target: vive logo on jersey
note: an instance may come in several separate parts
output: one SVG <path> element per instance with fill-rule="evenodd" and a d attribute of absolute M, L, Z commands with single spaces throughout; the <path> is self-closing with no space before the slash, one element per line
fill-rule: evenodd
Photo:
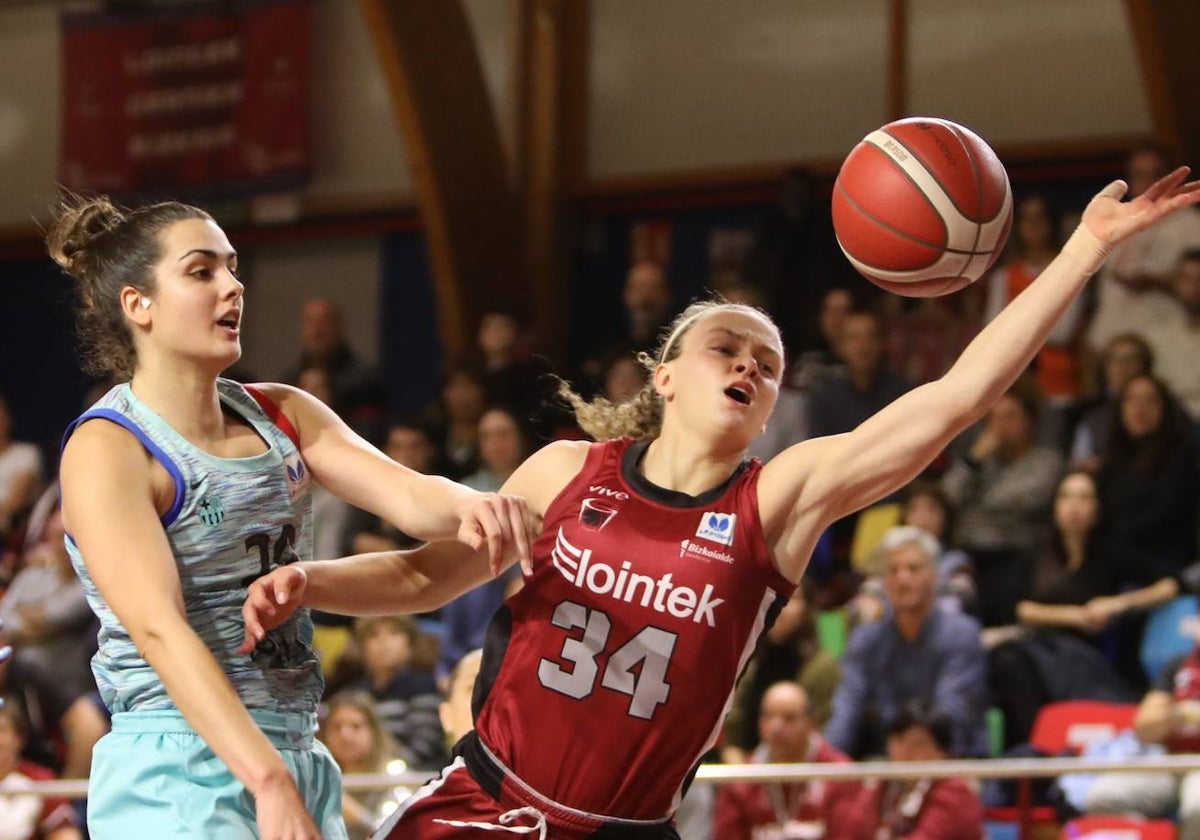
<path fill-rule="evenodd" d="M 298 453 L 285 459 L 284 464 L 287 484 L 290 498 L 294 499 L 300 494 L 307 489 L 310 482 L 310 475 L 300 455 Z"/>
<path fill-rule="evenodd" d="M 715 628 L 715 608 L 725 600 L 713 597 L 714 587 L 710 582 L 700 594 L 688 586 L 674 584 L 669 572 L 659 578 L 633 573 L 631 561 L 623 561 L 618 570 L 603 562 L 594 560 L 592 549 L 581 549 L 568 542 L 560 526 L 551 556 L 553 564 L 568 582 L 577 587 L 627 603 L 637 603 L 644 607 L 698 624 L 702 622 Z"/>
<path fill-rule="evenodd" d="M 696 537 L 729 546 L 733 546 L 737 515 L 717 512 L 703 512 L 700 523 L 695 533 Z"/>
<path fill-rule="evenodd" d="M 607 497 L 619 500 L 628 500 L 630 495 L 626 492 L 612 489 L 603 485 L 589 485 L 589 492 L 596 494 L 600 496 Z"/>
<path fill-rule="evenodd" d="M 225 511 L 219 499 L 215 497 L 211 496 L 201 500 L 198 506 L 198 514 L 202 522 L 211 527 L 215 527 L 221 524 L 225 518 Z"/>

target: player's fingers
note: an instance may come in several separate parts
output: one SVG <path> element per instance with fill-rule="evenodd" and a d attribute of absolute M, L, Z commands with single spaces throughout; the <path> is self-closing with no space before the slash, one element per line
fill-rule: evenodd
<path fill-rule="evenodd" d="M 238 647 L 238 653 L 247 654 L 253 651 L 258 641 L 264 637 L 265 631 L 258 617 L 258 609 L 248 600 L 243 606 L 244 636 L 242 644 Z"/>
<path fill-rule="evenodd" d="M 298 591 L 306 581 L 304 572 L 298 568 L 289 567 L 284 574 L 279 575 L 274 582 L 274 602 L 279 605 L 286 605 L 298 595 Z"/>
<path fill-rule="evenodd" d="M 489 560 L 489 566 L 493 575 L 498 574 L 502 565 L 505 536 L 505 525 L 494 505 L 498 502 L 503 506 L 503 498 L 496 497 L 488 503 L 477 507 L 477 517 L 479 525 L 487 542 L 487 549 Z"/>
<path fill-rule="evenodd" d="M 1126 194 L 1128 187 L 1125 181 L 1118 179 L 1108 184 L 1099 194 L 1100 196 L 1114 199 L 1119 201 Z"/>
<path fill-rule="evenodd" d="M 1185 181 L 1190 170 L 1185 166 L 1181 166 L 1161 178 L 1144 191 L 1143 196 L 1152 201 L 1156 200 L 1164 195 L 1169 195 L 1181 184 Z"/>
<path fill-rule="evenodd" d="M 532 573 L 532 538 L 528 528 L 529 516 L 528 505 L 525 499 L 521 497 L 508 497 L 508 511 L 510 519 L 510 526 L 519 562 L 523 571 L 527 574 Z"/>

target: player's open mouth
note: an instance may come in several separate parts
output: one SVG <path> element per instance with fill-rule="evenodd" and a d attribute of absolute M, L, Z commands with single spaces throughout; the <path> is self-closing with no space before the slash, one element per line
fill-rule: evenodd
<path fill-rule="evenodd" d="M 745 405 L 749 405 L 751 401 L 750 395 L 742 389 L 735 386 L 731 386 L 724 391 L 725 395 L 735 401 Z"/>

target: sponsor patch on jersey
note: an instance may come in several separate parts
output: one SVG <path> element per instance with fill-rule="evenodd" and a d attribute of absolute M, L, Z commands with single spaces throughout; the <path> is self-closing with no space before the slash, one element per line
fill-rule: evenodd
<path fill-rule="evenodd" d="M 717 549 L 710 548 L 700 543 L 687 539 L 681 540 L 680 557 L 691 557 L 709 562 L 714 560 L 728 564 L 735 563 L 735 558 L 730 554 Z"/>
<path fill-rule="evenodd" d="M 285 474 L 290 497 L 294 499 L 308 488 L 311 478 L 306 466 L 298 452 L 284 460 Z"/>
<path fill-rule="evenodd" d="M 702 514 L 700 523 L 695 533 L 696 537 L 729 546 L 733 546 L 737 514 L 706 511 Z"/>

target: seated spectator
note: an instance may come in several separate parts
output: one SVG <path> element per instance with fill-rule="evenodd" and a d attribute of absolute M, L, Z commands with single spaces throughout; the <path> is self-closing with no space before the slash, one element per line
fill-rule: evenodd
<path fill-rule="evenodd" d="M 1035 444 L 1041 398 L 1031 380 L 1020 380 L 990 408 L 983 427 L 966 454 L 954 460 L 943 477 L 940 485 L 958 512 L 952 543 L 969 554 L 974 562 L 980 619 L 984 626 L 1011 624 L 1030 551 L 1037 545 L 1053 501 L 1056 483 L 1062 469 L 1062 458 L 1056 450 Z"/>
<path fill-rule="evenodd" d="M 795 681 L 805 690 L 806 715 L 820 728 L 829 720 L 833 695 L 840 681 L 840 666 L 836 656 L 820 647 L 810 600 L 810 585 L 802 581 L 764 636 L 736 689 L 730 712 L 725 721 L 725 745 L 721 751 L 725 763 L 743 763 L 758 744 L 758 728 L 756 721 L 763 696 L 769 687 L 780 681 Z"/>
<path fill-rule="evenodd" d="M 66 799 L 52 797 L 44 799 L 28 796 L 13 795 L 17 791 L 29 788 L 36 782 L 52 781 L 56 776 L 51 770 L 21 759 L 21 755 L 30 734 L 29 726 L 16 697 L 9 697 L 0 702 L 0 786 L 6 791 L 0 795 L 0 838 L 7 840 L 80 840 L 83 836 L 78 827 L 74 810 Z"/>
<path fill-rule="evenodd" d="M 343 774 L 384 774 L 399 768 L 394 762 L 396 750 L 391 738 L 383 729 L 375 710 L 375 702 L 369 694 L 359 691 L 344 691 L 328 700 L 326 713 L 320 728 L 320 735 Z M 343 793 L 343 815 L 350 840 L 365 840 L 388 814 L 387 805 L 396 803 L 393 790 L 388 788 L 357 794 Z"/>
<path fill-rule="evenodd" d="M 474 715 L 472 705 L 473 690 L 482 662 L 482 649 L 474 649 L 460 657 L 449 676 L 445 698 L 439 707 L 439 717 L 447 739 L 447 746 L 451 747 L 474 728 Z"/>
<path fill-rule="evenodd" d="M 1155 345 L 1159 375 L 1177 397 L 1193 423 L 1200 423 L 1200 365 L 1196 365 L 1195 350 L 1200 344 L 1200 242 L 1182 255 L 1174 275 L 1171 289 L 1177 306 L 1173 317 L 1166 320 L 1148 337 Z"/>
<path fill-rule="evenodd" d="M 1135 813 L 1150 817 L 1179 817 L 1179 840 L 1200 840 L 1200 771 L 1191 771 L 1181 775 L 1148 772 L 1101 774 L 1088 789 L 1086 812 L 1091 813 Z M 1140 703 L 1134 722 L 1134 731 L 1140 741 L 1149 744 L 1162 744 L 1170 754 L 1194 754 L 1200 752 L 1200 647 L 1164 669 Z"/>
<path fill-rule="evenodd" d="M 56 508 L 44 524 L 41 541 L 28 552 L 24 566 L 0 601 L 1 638 L 14 649 L 7 676 L 9 690 L 21 689 L 33 703 L 29 712 L 35 713 L 42 729 L 61 735 L 66 747 L 62 769 L 67 778 L 86 778 L 90 770 L 92 747 L 109 729 L 107 715 L 101 711 L 89 659 L 96 649 L 97 622 L 85 598 L 83 586 L 73 569 L 66 547 L 60 511 Z"/>
<path fill-rule="evenodd" d="M 487 406 L 486 391 L 482 372 L 468 364 L 458 363 L 450 366 L 443 372 L 440 394 L 431 411 L 430 421 L 439 432 L 437 460 L 442 466 L 445 475 L 456 480 L 472 473 L 478 468 L 478 423 Z"/>
<path fill-rule="evenodd" d="M 767 840 L 771 838 L 824 837 L 826 826 L 838 808 L 838 801 L 856 796 L 857 783 L 805 782 L 741 782 L 719 786 L 716 798 L 714 836 L 723 840 Z M 849 758 L 824 741 L 809 713 L 807 696 L 803 688 L 795 682 L 779 682 L 770 687 L 763 696 L 758 718 L 759 746 L 749 758 L 754 764 L 777 763 L 849 762 Z"/>
<path fill-rule="evenodd" d="M 990 273 L 987 282 L 988 294 L 984 321 L 991 322 L 1006 305 L 1027 288 L 1057 254 L 1060 243 L 1059 218 L 1044 195 L 1028 195 L 1017 204 L 1013 227 L 1012 256 Z M 1082 358 L 1087 320 L 1087 300 L 1081 295 L 1072 302 L 1035 358 L 1033 364 L 1038 385 L 1052 410 L 1062 417 L 1066 409 L 1080 399 L 1083 393 Z M 1053 438 L 1056 442 L 1061 439 L 1059 426 Z"/>
<path fill-rule="evenodd" d="M 809 427 L 813 437 L 849 432 L 910 389 L 911 385 L 886 364 L 883 325 L 878 315 L 869 310 L 859 310 L 845 314 L 836 338 L 835 349 L 838 357 L 844 364 L 844 372 L 836 370 L 818 380 L 813 388 L 809 402 Z"/>
<path fill-rule="evenodd" d="M 356 636 L 362 652 L 364 676 L 350 687 L 368 692 L 375 701 L 375 709 L 385 730 L 396 743 L 398 756 L 414 769 L 439 769 L 445 762 L 444 736 L 437 714 L 441 699 L 432 671 L 418 667 L 414 657 L 418 631 L 414 620 L 408 616 L 378 616 L 358 619 L 355 626 Z"/>
<path fill-rule="evenodd" d="M 437 672 L 439 681 L 445 680 L 463 654 L 483 645 L 489 625 L 496 611 L 508 596 L 520 588 L 522 580 L 519 568 L 515 565 L 504 573 L 467 592 L 442 606 L 439 615 L 444 629 Z M 481 465 L 479 470 L 463 479 L 464 485 L 483 492 L 497 492 L 508 478 L 531 452 L 531 434 L 510 408 L 494 407 L 484 413 L 479 422 L 479 454 Z"/>
<path fill-rule="evenodd" d="M 943 549 L 937 560 L 937 600 L 940 608 L 972 614 L 977 603 L 971 558 L 962 550 L 946 548 L 946 541 L 953 528 L 953 512 L 949 500 L 936 483 L 917 479 L 901 492 L 900 524 L 922 528 L 938 540 Z M 878 568 L 861 583 L 857 594 L 847 606 L 850 624 L 881 619 L 887 609 L 888 603 L 882 568 Z M 881 555 L 877 546 L 872 554 Z M 881 566 L 881 556 L 875 565 Z"/>
<path fill-rule="evenodd" d="M 36 499 L 39 486 L 43 479 L 43 466 L 41 453 L 35 444 L 17 441 L 12 438 L 13 422 L 7 399 L 0 394 L 0 543 L 6 538 L 22 514 L 26 512 Z"/>
<path fill-rule="evenodd" d="M 392 422 L 388 428 L 384 450 L 388 457 L 406 467 L 424 474 L 438 473 L 440 468 L 436 435 L 429 423 L 416 417 L 399 417 Z M 392 525 L 363 511 L 353 515 L 346 527 L 351 539 L 350 550 L 345 554 L 358 554 L 382 551 L 405 550 L 416 547 L 419 542 Z"/>
<path fill-rule="evenodd" d="M 819 381 L 836 373 L 842 366 L 842 362 L 835 353 L 836 342 L 846 316 L 855 310 L 854 296 L 847 288 L 835 287 L 830 289 L 823 295 L 818 313 L 814 345 L 808 349 L 798 348 L 798 355 L 789 367 L 789 384 L 804 395 Z"/>
<path fill-rule="evenodd" d="M 826 836 L 827 840 L 983 840 L 983 808 L 978 796 L 965 780 L 954 778 L 898 780 L 866 785 L 848 807 L 842 808 Z M 951 756 L 954 726 L 950 718 L 925 702 L 915 701 L 906 704 L 887 726 L 887 747 L 889 760 L 897 762 L 922 761 L 944 761 Z"/>
<path fill-rule="evenodd" d="M 1070 467 L 1096 472 L 1106 449 L 1117 397 L 1129 380 L 1139 375 L 1148 375 L 1153 372 L 1155 361 L 1153 350 L 1141 336 L 1131 333 L 1122 333 L 1113 337 L 1104 347 L 1100 359 L 1100 375 L 1102 390 L 1100 396 L 1084 409 L 1076 425 L 1070 451 Z"/>
<path fill-rule="evenodd" d="M 843 752 L 856 757 L 880 754 L 883 746 L 883 728 L 909 700 L 920 699 L 931 702 L 949 716 L 953 727 L 953 754 L 960 756 L 987 756 L 988 740 L 984 716 L 987 705 L 986 654 L 981 644 L 979 623 L 968 616 L 936 608 L 936 560 L 941 551 L 937 541 L 924 530 L 908 525 L 888 530 L 882 542 L 885 559 L 885 584 L 891 609 L 883 619 L 854 628 L 841 663 L 843 677 L 834 696 L 832 717 L 824 732 L 827 740 Z"/>
<path fill-rule="evenodd" d="M 331 391 L 331 406 L 350 426 L 372 442 L 378 442 L 387 402 L 386 390 L 376 369 L 360 360 L 352 351 L 346 338 L 342 313 L 332 299 L 314 298 L 304 301 L 301 313 L 301 353 L 297 362 L 285 377 L 285 381 L 298 385 L 302 371 L 319 368 L 327 373 Z"/>
<path fill-rule="evenodd" d="M 1180 256 L 1189 249 L 1200 246 L 1200 211 L 1189 208 L 1164 220 L 1164 224 L 1143 230 L 1118 244 L 1101 267 L 1092 283 L 1097 302 L 1087 337 L 1092 347 L 1101 347 L 1116 333 L 1130 331 L 1149 336 L 1157 325 L 1169 318 L 1174 304 L 1168 290 Z M 1156 144 L 1148 144 L 1132 150 L 1127 161 L 1128 201 L 1137 198 L 1162 175 L 1173 169 L 1173 154 Z"/>
<path fill-rule="evenodd" d="M 475 342 L 482 358 L 483 378 L 487 403 L 509 409 L 524 423 L 533 423 L 535 418 L 541 418 L 546 388 L 543 378 L 549 371 L 546 362 L 531 353 L 516 316 L 508 312 L 492 311 L 482 315 Z"/>
<path fill-rule="evenodd" d="M 332 559 L 349 554 L 349 528 L 354 508 L 328 490 L 318 482 L 313 482 L 311 486 L 313 521 L 313 559 Z M 333 404 L 331 377 L 325 369 L 313 366 L 300 372 L 297 382 L 298 386 L 332 408 Z"/>
<path fill-rule="evenodd" d="M 1018 625 L 985 631 L 985 639 L 993 646 L 988 660 L 993 703 L 1004 712 L 1006 746 L 1010 748 L 1027 742 L 1039 709 L 1047 703 L 1072 699 L 1088 699 L 1131 703 L 1137 696 L 1136 690 L 1120 676 L 1100 650 L 1102 632 L 1122 614 L 1163 604 L 1178 593 L 1178 584 L 1170 577 L 1142 589 L 1118 592 L 1123 561 L 1111 543 L 1100 537 L 1099 505 L 1094 478 L 1084 471 L 1069 472 L 1059 483 L 1054 504 L 1053 527 L 1045 546 L 1035 554 L 1031 575 L 1016 611 Z"/>
<path fill-rule="evenodd" d="M 1097 476 L 1104 536 L 1126 555 L 1151 563 L 1156 572 L 1177 573 L 1197 559 L 1197 513 L 1200 500 L 1200 478 L 1195 447 L 1191 441 L 1186 417 L 1168 388 L 1156 377 L 1141 374 L 1130 379 L 1118 395 L 1118 408 L 1110 428 L 1109 445 Z"/>

